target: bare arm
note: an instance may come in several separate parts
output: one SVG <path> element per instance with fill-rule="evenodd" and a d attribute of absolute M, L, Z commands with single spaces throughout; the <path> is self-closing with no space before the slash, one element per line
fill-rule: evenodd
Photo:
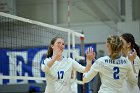
<path fill-rule="evenodd" d="M 86 83 L 93 79 L 97 74 L 97 73 L 101 71 L 102 65 L 102 63 L 98 60 L 97 59 L 91 67 L 90 70 L 86 73 L 84 73 L 83 80 L 84 83 Z"/>
<path fill-rule="evenodd" d="M 88 48 L 86 52 L 86 66 L 84 70 L 84 73 L 90 70 L 91 66 L 92 66 L 92 62 L 95 58 L 95 53 L 93 49 L 94 48 Z"/>
<path fill-rule="evenodd" d="M 94 69 L 89 69 L 91 70 L 86 73 L 84 73 L 83 78 L 83 82 L 86 83 L 90 81 L 96 76 L 98 72 L 93 70 Z"/>

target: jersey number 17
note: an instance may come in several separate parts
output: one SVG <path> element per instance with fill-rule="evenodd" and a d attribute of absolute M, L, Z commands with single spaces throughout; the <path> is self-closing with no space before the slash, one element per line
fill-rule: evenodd
<path fill-rule="evenodd" d="M 64 71 L 59 71 L 57 72 L 58 76 L 58 79 L 63 79 L 64 73 Z"/>

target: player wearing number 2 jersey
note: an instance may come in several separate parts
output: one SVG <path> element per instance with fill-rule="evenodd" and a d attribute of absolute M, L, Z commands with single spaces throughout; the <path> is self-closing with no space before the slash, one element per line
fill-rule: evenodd
<path fill-rule="evenodd" d="M 46 73 L 46 77 L 47 85 L 45 91 L 45 93 L 72 93 L 71 84 L 72 83 L 71 80 L 72 71 L 74 70 L 82 73 L 87 72 L 90 68 L 92 64 L 92 60 L 94 59 L 95 55 L 95 53 L 94 53 L 92 48 L 89 48 L 86 54 L 87 58 L 86 59 L 87 64 L 86 67 L 84 67 L 74 60 L 70 58 L 66 58 L 62 57 L 62 53 L 64 49 L 64 40 L 62 38 L 58 37 L 54 38 L 53 38 L 51 42 L 50 46 L 48 50 L 47 58 L 41 63 L 41 67 L 42 71 L 44 71 Z"/>
<path fill-rule="evenodd" d="M 135 85 L 136 79 L 136 77 L 132 69 L 131 63 L 124 57 L 123 58 L 120 54 L 122 47 L 123 44 L 119 37 L 114 35 L 107 38 L 106 47 L 107 45 L 108 54 L 110 55 L 102 57 L 96 60 L 94 64 L 91 67 L 90 71 L 84 74 L 83 81 L 84 83 L 89 82 L 98 72 L 99 74 L 101 79 L 101 83 L 102 83 L 99 91 L 97 92 L 100 93 L 124 93 L 123 90 L 122 85 L 123 87 L 123 83 L 125 80 L 127 76 L 128 78 L 128 80 L 132 83 L 130 84 Z M 134 57 L 132 53 L 132 60 L 130 61 L 133 61 Z"/>

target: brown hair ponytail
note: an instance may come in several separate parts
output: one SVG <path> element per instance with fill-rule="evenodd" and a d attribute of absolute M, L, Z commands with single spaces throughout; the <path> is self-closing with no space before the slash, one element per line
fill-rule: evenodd
<path fill-rule="evenodd" d="M 115 35 L 113 35 L 107 38 L 107 43 L 109 43 L 111 48 L 111 55 L 110 56 L 112 60 L 113 58 L 113 60 L 120 55 L 121 50 L 123 45 L 123 43 L 120 39 L 119 36 Z"/>

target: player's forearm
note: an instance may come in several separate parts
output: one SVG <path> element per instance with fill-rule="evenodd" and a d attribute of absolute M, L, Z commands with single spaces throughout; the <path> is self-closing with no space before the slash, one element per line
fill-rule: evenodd
<path fill-rule="evenodd" d="M 87 62 L 86 66 L 84 70 L 84 73 L 88 72 L 90 69 L 92 65 L 92 62 Z"/>
<path fill-rule="evenodd" d="M 93 58 L 87 58 L 86 61 L 86 66 L 84 72 L 85 73 L 89 71 L 92 65 Z"/>
<path fill-rule="evenodd" d="M 47 64 L 47 65 L 50 69 L 56 60 L 56 58 L 54 56 Z"/>
<path fill-rule="evenodd" d="M 98 72 L 94 71 L 92 70 L 94 69 L 90 69 L 90 71 L 86 73 L 83 74 L 83 83 L 86 83 L 90 81 L 95 77 Z"/>
<path fill-rule="evenodd" d="M 82 82 L 84 83 L 88 83 L 90 80 L 91 79 L 85 78 L 84 77 Z"/>

